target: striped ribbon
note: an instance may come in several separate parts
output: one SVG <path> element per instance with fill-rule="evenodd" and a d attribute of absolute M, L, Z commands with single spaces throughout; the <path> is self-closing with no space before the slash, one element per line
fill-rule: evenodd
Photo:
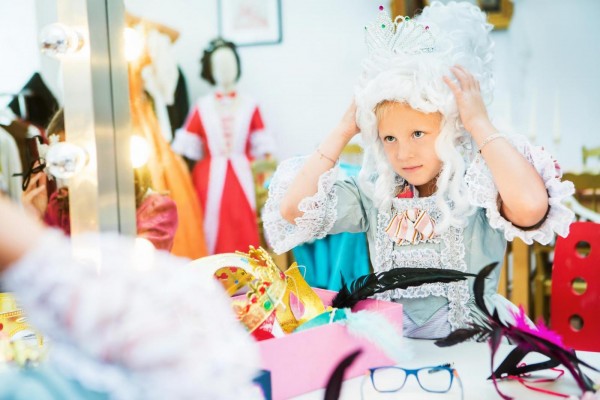
<path fill-rule="evenodd" d="M 435 221 L 427 212 L 417 208 L 412 208 L 399 213 L 395 214 L 385 230 L 387 234 L 392 240 L 398 244 L 410 243 L 413 244 L 430 239 L 435 235 Z"/>

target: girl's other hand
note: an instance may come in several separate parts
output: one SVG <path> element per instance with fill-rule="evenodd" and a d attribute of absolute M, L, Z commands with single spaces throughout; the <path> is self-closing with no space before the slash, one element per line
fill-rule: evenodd
<path fill-rule="evenodd" d="M 339 124 L 338 127 L 340 134 L 349 140 L 350 139 L 360 132 L 360 130 L 356 123 L 356 105 L 354 99 L 346 111 Z"/>
<path fill-rule="evenodd" d="M 487 129 L 491 125 L 484 102 L 482 97 L 479 83 L 473 75 L 463 67 L 458 65 L 451 68 L 451 70 L 457 79 L 459 84 L 454 82 L 447 76 L 443 77 L 444 82 L 450 87 L 456 99 L 459 113 L 463 124 L 466 130 L 472 134 L 476 133 L 482 129 Z"/>
<path fill-rule="evenodd" d="M 46 188 L 47 178 L 46 174 L 44 172 L 40 172 L 33 175 L 30 180 L 29 184 L 23 193 L 21 199 L 24 207 L 30 212 L 40 218 L 42 218 L 46 211 L 48 204 L 48 197 Z"/>

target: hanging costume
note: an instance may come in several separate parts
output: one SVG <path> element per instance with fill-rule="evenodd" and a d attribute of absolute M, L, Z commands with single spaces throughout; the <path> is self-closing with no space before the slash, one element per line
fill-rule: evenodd
<path fill-rule="evenodd" d="M 24 98 L 24 105 L 17 96 L 7 106 L 22 119 L 31 123 L 41 128 L 45 128 L 59 108 L 58 102 L 43 80 L 40 74 L 37 71 L 24 86 L 21 92 L 29 92 Z"/>
<path fill-rule="evenodd" d="M 21 172 L 22 168 L 20 157 L 16 142 L 12 136 L 0 126 L 0 193 L 6 193 L 15 201 L 20 203 L 22 190 L 22 178 L 19 176 L 15 177 L 13 174 Z"/>
<path fill-rule="evenodd" d="M 178 211 L 174 202 L 167 196 L 157 193 L 149 192 L 143 199 L 136 211 L 136 220 L 137 236 L 146 239 L 152 243 L 156 249 L 170 251 L 173 246 L 175 233 L 178 226 Z M 43 218 L 44 222 L 49 226 L 60 228 L 66 235 L 70 235 L 70 222 L 68 188 L 64 187 L 59 189 L 50 196 L 47 208 Z"/>
<path fill-rule="evenodd" d="M 259 109 L 255 101 L 248 97 L 234 93 L 223 95 L 216 93 L 200 98 L 190 113 L 183 130 L 179 131 L 172 146 L 175 151 L 193 160 L 199 160 L 193 170 L 193 181 L 205 216 L 204 227 L 209 252 L 213 254 L 247 249 L 249 245 L 258 246 L 260 242 L 258 233 L 254 184 L 250 164 L 253 159 L 272 153 L 273 143 L 265 131 Z"/>
<path fill-rule="evenodd" d="M 147 166 L 150 171 L 153 188 L 158 192 L 167 192 L 176 204 L 179 217 L 179 226 L 176 232 L 172 252 L 173 254 L 194 259 L 207 255 L 206 246 L 202 226 L 202 213 L 198 203 L 189 172 L 182 158 L 173 152 L 169 144 L 163 136 L 160 125 L 147 94 L 144 90 L 144 80 L 142 76 L 142 71 L 146 65 L 132 62 L 129 69 L 131 113 L 134 132 L 140 134 L 148 141 L 151 151 Z M 175 74 L 176 80 L 179 75 Z"/>

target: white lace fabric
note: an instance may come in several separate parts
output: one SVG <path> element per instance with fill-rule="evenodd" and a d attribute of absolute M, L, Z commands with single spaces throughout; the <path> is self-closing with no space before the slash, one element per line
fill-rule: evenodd
<path fill-rule="evenodd" d="M 375 239 L 376 255 L 373 266 L 375 272 L 382 272 L 397 268 L 413 267 L 418 268 L 438 268 L 459 270 L 464 272 L 468 269 L 464 259 L 465 253 L 465 246 L 463 242 L 463 228 L 457 227 L 451 227 L 433 239 L 432 242 L 442 244 L 439 252 L 430 248 L 425 248 L 421 245 L 412 245 L 410 249 L 405 246 L 394 246 L 394 242 L 385 234 L 385 228 L 392 217 L 393 213 L 399 213 L 412 208 L 418 208 L 427 212 L 432 218 L 437 219 L 441 218 L 441 213 L 435 203 L 435 196 L 422 198 L 404 199 L 394 199 L 391 212 L 380 212 L 378 216 L 378 224 Z M 379 299 L 389 301 L 402 298 L 423 298 L 431 296 L 435 296 L 447 298 L 449 305 L 448 320 L 453 330 L 466 326 L 471 319 L 468 303 L 470 298 L 469 288 L 466 281 L 448 283 L 431 283 L 405 289 L 395 289 L 375 296 Z"/>
<path fill-rule="evenodd" d="M 549 244 L 553 239 L 555 233 L 563 237 L 568 234 L 570 224 L 574 219 L 574 213 L 563 204 L 563 200 L 567 198 L 574 193 L 574 188 L 571 182 L 559 180 L 561 175 L 556 162 L 543 148 L 531 145 L 523 136 L 510 136 L 509 141 L 533 166 L 542 178 L 548 192 L 550 209 L 547 218 L 538 229 L 525 231 L 515 226 L 501 215 L 497 204 L 498 192 L 493 181 L 492 175 L 481 155 L 477 155 L 467 170 L 465 181 L 469 189 L 469 200 L 473 205 L 485 208 L 487 217 L 492 228 L 502 230 L 507 241 L 512 241 L 516 236 L 526 243 L 531 244 L 536 241 L 542 244 Z"/>
<path fill-rule="evenodd" d="M 188 131 L 183 128 L 178 128 L 175 133 L 175 137 L 172 143 L 171 142 L 171 147 L 175 152 L 192 160 L 200 160 L 204 154 L 202 141 L 198 135 Z"/>
<path fill-rule="evenodd" d="M 337 215 L 337 196 L 336 191 L 332 189 L 339 173 L 339 167 L 337 166 L 322 174 L 318 182 L 318 189 L 317 193 L 302 200 L 297 208 L 305 214 L 295 220 L 296 224 L 291 224 L 281 216 L 280 207 L 283 198 L 297 174 L 306 161 L 307 157 L 297 157 L 282 162 L 278 167 L 269 187 L 269 197 L 263 210 L 262 217 L 267 240 L 275 252 L 279 254 L 286 252 L 300 244 L 325 237 L 334 225 Z"/>
<path fill-rule="evenodd" d="M 114 399 L 199 399 L 259 398 L 251 381 L 259 367 L 257 348 L 231 312 L 229 300 L 217 283 L 206 279 L 200 271 L 187 267 L 187 260 L 174 257 L 165 252 L 145 253 L 142 263 L 132 240 L 114 235 L 100 235 L 102 259 L 98 267 L 72 260 L 69 241 L 56 232 L 49 232 L 36 248 L 12 266 L 3 276 L 3 284 L 14 293 L 30 320 L 51 342 L 49 362 L 64 375 L 79 382 L 86 388 L 107 392 Z M 98 235 L 89 235 L 90 240 L 98 240 Z"/>
<path fill-rule="evenodd" d="M 269 132 L 263 129 L 251 133 L 250 140 L 250 151 L 253 158 L 264 158 L 266 155 L 273 154 L 275 150 L 275 144 L 273 139 Z"/>

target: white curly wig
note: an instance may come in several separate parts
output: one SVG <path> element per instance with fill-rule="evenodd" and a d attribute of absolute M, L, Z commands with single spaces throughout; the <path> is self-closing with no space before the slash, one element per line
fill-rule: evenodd
<path fill-rule="evenodd" d="M 468 164 L 474 155 L 474 146 L 470 134 L 466 132 L 460 120 L 454 96 L 450 89 L 442 80 L 443 75 L 453 76 L 449 68 L 459 63 L 472 73 L 479 82 L 484 100 L 487 104 L 492 101 L 493 81 L 491 69 L 493 44 L 489 34 L 492 27 L 487 23 L 485 14 L 476 6 L 463 2 L 451 2 L 446 5 L 434 2 L 413 20 L 419 24 L 427 26 L 434 39 L 434 47 L 427 52 L 407 53 L 384 46 L 373 48 L 362 66 L 362 75 L 355 92 L 357 108 L 356 120 L 360 128 L 366 148 L 364 161 L 360 176 L 361 181 L 371 193 L 376 206 L 380 209 L 388 209 L 403 179 L 397 175 L 388 161 L 378 134 L 378 123 L 375 111 L 378 105 L 385 102 L 405 103 L 417 110 L 428 113 L 439 112 L 443 115 L 441 131 L 436 142 L 436 152 L 443 165 L 437 181 L 437 203 L 443 215 L 442 221 L 438 221 L 437 230 L 441 232 L 451 225 L 463 226 L 467 216 L 474 211 L 467 200 L 463 178 Z"/>

